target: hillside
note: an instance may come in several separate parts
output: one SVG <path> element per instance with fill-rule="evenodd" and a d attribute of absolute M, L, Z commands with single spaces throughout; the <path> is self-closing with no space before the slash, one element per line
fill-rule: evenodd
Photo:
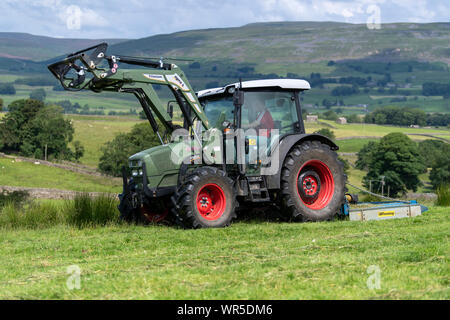
<path fill-rule="evenodd" d="M 115 44 L 126 40 L 123 39 L 70 39 L 54 38 L 42 36 L 38 36 L 24 33 L 4 32 L 0 32 L 0 57 L 17 59 L 38 61 L 50 59 L 56 56 L 76 51 L 82 48 L 88 47 L 104 41 L 108 42 L 110 44 Z"/>
<path fill-rule="evenodd" d="M 352 24 L 328 22 L 281 22 L 277 23 L 255 23 L 236 28 L 228 28 L 187 31 L 164 35 L 159 35 L 141 39 L 123 42 L 112 46 L 113 51 L 120 54 L 141 55 L 186 56 L 204 60 L 230 60 L 240 63 L 244 62 L 258 64 L 258 69 L 265 70 L 264 64 L 277 64 L 285 66 L 293 66 L 295 71 L 295 65 L 299 63 L 315 63 L 323 61 L 336 60 L 369 58 L 376 59 L 397 59 L 438 61 L 450 63 L 450 49 L 448 49 L 448 38 L 450 34 L 450 23 L 436 23 L 426 24 L 406 23 L 384 24 L 380 30 L 370 30 L 363 24 Z"/>
<path fill-rule="evenodd" d="M 274 64 L 291 65 L 297 63 L 315 63 L 323 61 L 366 58 L 379 59 L 397 59 L 450 62 L 450 50 L 447 45 L 450 34 L 450 23 L 432 23 L 428 24 L 404 23 L 383 24 L 381 30 L 369 30 L 365 24 L 354 24 L 330 22 L 277 22 L 275 23 L 253 23 L 241 27 L 197 30 L 158 35 L 135 40 L 117 39 L 68 39 L 39 36 L 22 33 L 0 32 L 0 57 L 27 59 L 36 61 L 48 59 L 105 41 L 109 43 L 114 53 L 131 55 L 184 56 L 192 57 L 202 60 L 231 60 L 238 63 Z"/>
<path fill-rule="evenodd" d="M 313 90 L 304 95 L 304 107 L 311 112 L 321 112 L 333 107 L 338 114 L 361 114 L 379 107 L 394 106 L 419 108 L 427 112 L 450 112 L 450 50 L 448 46 L 450 35 L 450 23 L 434 23 L 428 24 L 406 23 L 383 24 L 381 30 L 369 30 L 366 25 L 329 22 L 279 22 L 275 23 L 257 23 L 234 28 L 195 30 L 153 36 L 136 40 L 106 40 L 111 44 L 108 53 L 141 56 L 191 58 L 196 62 L 175 61 L 183 68 L 195 90 L 220 86 L 234 82 L 241 78 L 244 80 L 281 77 L 302 78 L 310 81 Z M 91 111 L 96 113 L 127 112 L 131 109 L 141 110 L 135 101 L 121 95 L 96 94 L 85 92 L 77 94 L 58 91 L 58 85 L 47 70 L 47 64 L 62 54 L 87 47 L 102 40 L 59 39 L 15 33 L 0 33 L 0 83 L 14 83 L 17 94 L 0 94 L 6 106 L 16 99 L 28 97 L 32 90 L 42 86 L 47 92 L 47 103 L 68 100 L 89 106 Z M 428 84 L 428 88 L 441 87 L 442 90 L 423 90 L 423 84 Z M 20 58 L 34 58 L 35 62 Z"/>

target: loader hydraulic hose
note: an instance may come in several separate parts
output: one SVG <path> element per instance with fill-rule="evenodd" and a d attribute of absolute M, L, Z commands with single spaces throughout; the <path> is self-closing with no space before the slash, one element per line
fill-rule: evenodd
<path fill-rule="evenodd" d="M 153 130 L 157 135 L 162 145 L 163 144 L 164 146 L 164 142 L 159 132 L 159 128 L 157 123 L 155 119 L 145 98 L 144 96 L 143 98 L 143 93 L 141 92 L 137 89 L 132 91 L 136 97 L 139 101 L 148 120 Z"/>

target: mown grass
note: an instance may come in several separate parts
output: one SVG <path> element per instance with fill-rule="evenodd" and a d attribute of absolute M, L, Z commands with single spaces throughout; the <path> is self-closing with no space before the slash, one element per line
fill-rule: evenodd
<path fill-rule="evenodd" d="M 61 225 L 39 230 L 20 229 L 4 230 L 0 233 L 0 299 L 449 299 L 449 245 L 448 238 L 450 227 L 448 208 L 434 207 L 421 217 L 395 220 L 364 222 L 339 221 L 320 223 L 281 223 L 263 220 L 241 221 L 226 229 L 184 230 L 173 227 L 156 226 L 112 225 L 105 227 L 78 228 Z M 69 275 L 66 269 L 74 264 L 81 269 L 81 289 L 69 290 L 66 285 Z M 368 266 L 380 267 L 380 289 L 367 289 Z"/>
<path fill-rule="evenodd" d="M 63 169 L 39 165 L 27 162 L 18 162 L 14 160 L 6 158 L 0 158 L 0 185 L 40 188 L 48 188 L 79 191 L 102 192 L 109 192 L 116 193 L 121 190 L 121 182 L 109 177 L 103 177 L 93 176 L 77 173 Z"/>

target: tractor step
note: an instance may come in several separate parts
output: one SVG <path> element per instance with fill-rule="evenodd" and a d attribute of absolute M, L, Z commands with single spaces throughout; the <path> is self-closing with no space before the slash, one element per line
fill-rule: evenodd
<path fill-rule="evenodd" d="M 254 176 L 256 177 L 249 176 L 247 179 L 249 192 L 248 195 L 248 200 L 252 202 L 258 203 L 263 202 L 267 202 L 271 200 L 269 192 L 267 188 L 266 182 L 264 178 L 260 176 Z"/>

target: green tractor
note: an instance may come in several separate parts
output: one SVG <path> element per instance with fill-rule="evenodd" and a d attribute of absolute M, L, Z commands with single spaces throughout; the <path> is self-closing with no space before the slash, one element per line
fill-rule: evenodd
<path fill-rule="evenodd" d="M 339 213 L 345 201 L 346 181 L 342 165 L 337 156 L 338 145 L 326 137 L 318 134 L 306 134 L 302 116 L 300 95 L 311 87 L 307 81 L 296 79 L 276 79 L 239 82 L 222 87 L 195 92 L 181 69 L 175 64 L 144 58 L 106 55 L 107 43 L 101 44 L 72 54 L 63 60 L 48 67 L 65 89 L 71 91 L 90 90 L 95 92 L 110 91 L 132 94 L 138 99 L 152 128 L 161 141 L 161 145 L 140 152 L 129 157 L 129 168 L 123 168 L 123 192 L 119 196 L 121 218 L 128 221 L 157 223 L 170 218 L 187 228 L 227 227 L 237 215 L 237 208 L 277 206 L 285 219 L 300 221 L 318 221 L 329 220 Z M 166 88 L 172 97 L 167 103 L 162 101 L 155 90 L 157 86 Z M 141 66 L 122 70 L 121 64 Z"/>

